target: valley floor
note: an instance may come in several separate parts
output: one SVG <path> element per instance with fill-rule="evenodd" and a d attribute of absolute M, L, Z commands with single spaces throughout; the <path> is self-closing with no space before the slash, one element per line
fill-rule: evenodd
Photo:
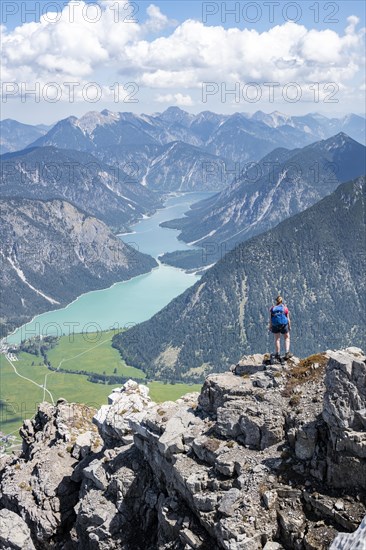
<path fill-rule="evenodd" d="M 91 407 L 98 408 L 106 401 L 113 388 L 120 387 L 122 383 L 108 384 L 108 379 L 99 383 L 90 382 L 90 373 L 104 377 L 116 376 L 143 380 L 147 377 L 144 372 L 129 366 L 121 359 L 118 351 L 110 345 L 115 331 L 98 332 L 61 337 L 55 347 L 47 352 L 47 360 L 50 364 L 51 370 L 46 366 L 42 354 L 36 355 L 22 351 L 17 356 L 18 361 L 13 361 L 5 354 L 0 354 L 0 381 L 1 391 L 0 414 L 0 433 L 16 435 L 24 419 L 34 416 L 40 402 L 47 401 L 55 403 L 62 397 L 71 402 L 84 403 Z M 157 402 L 175 400 L 186 393 L 200 390 L 200 385 L 183 384 L 170 381 L 146 381 L 152 399 Z"/>

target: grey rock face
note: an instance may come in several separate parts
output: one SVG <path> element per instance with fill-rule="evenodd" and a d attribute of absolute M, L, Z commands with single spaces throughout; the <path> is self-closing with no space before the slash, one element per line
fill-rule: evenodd
<path fill-rule="evenodd" d="M 153 403 L 146 388 L 130 381 L 109 395 L 109 402 L 94 415 L 94 426 L 87 422 L 83 431 L 73 432 L 69 419 L 78 417 L 78 412 L 62 400 L 55 408 L 43 403 L 34 422 L 25 422 L 22 432 L 24 445 L 22 457 L 5 462 L 0 482 L 1 505 L 26 521 L 35 547 L 68 550 L 264 550 L 317 550 L 362 548 L 365 532 L 366 494 L 364 486 L 365 460 L 358 446 L 348 445 L 349 435 L 357 430 L 356 444 L 361 442 L 364 431 L 358 420 L 358 411 L 364 407 L 364 361 L 360 351 L 349 349 L 300 362 L 296 358 L 279 371 L 260 364 L 259 357 L 245 357 L 241 363 L 248 371 L 242 377 L 230 372 L 208 377 L 200 394 L 188 394 L 175 402 Z M 258 372 L 263 376 L 276 381 L 276 386 L 264 388 L 257 385 Z M 94 445 L 95 423 L 104 442 L 103 449 Z M 19 492 L 19 483 L 30 480 L 23 493 Z M 75 444 L 65 451 L 65 445 L 71 441 Z M 20 526 L 20 538 L 25 528 Z"/>
<path fill-rule="evenodd" d="M 346 351 L 331 353 L 325 380 L 327 390 L 324 399 L 323 417 L 329 429 L 330 434 L 328 460 L 328 481 L 333 485 L 340 487 L 350 486 L 354 483 L 360 484 L 362 488 L 366 490 L 366 477 L 365 472 L 366 454 L 366 358 L 361 351 L 353 348 L 352 353 Z M 348 465 L 348 473 L 346 477 L 342 475 Z M 341 458 L 338 453 L 342 453 Z"/>
<path fill-rule="evenodd" d="M 0 542 L 2 550 L 35 550 L 35 548 L 30 537 L 30 531 L 26 523 L 22 518 L 13 512 L 7 509 L 0 510 Z"/>
<path fill-rule="evenodd" d="M 11 458 L 7 465 L 0 473 L 0 506 L 9 510 L 21 517 L 12 533 L 21 535 L 24 530 L 18 526 L 24 520 L 30 530 L 32 539 L 37 549 L 51 547 L 59 531 L 68 531 L 68 527 L 73 523 L 75 515 L 73 507 L 78 501 L 79 485 L 71 479 L 74 467 L 77 462 L 72 455 L 73 443 L 83 433 L 90 431 L 90 449 L 97 452 L 99 436 L 91 421 L 94 410 L 85 406 L 63 402 L 55 407 L 47 403 L 41 403 L 34 420 L 25 422 L 20 432 L 23 438 L 23 449 L 20 456 Z"/>

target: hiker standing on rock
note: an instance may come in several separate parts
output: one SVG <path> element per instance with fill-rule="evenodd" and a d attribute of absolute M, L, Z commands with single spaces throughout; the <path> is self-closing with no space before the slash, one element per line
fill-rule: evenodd
<path fill-rule="evenodd" d="M 270 308 L 270 315 L 269 330 L 275 335 L 275 358 L 280 361 L 280 342 L 281 334 L 284 334 L 285 346 L 285 354 L 284 359 L 286 360 L 293 356 L 290 352 L 290 335 L 291 325 L 289 311 L 287 307 L 283 302 L 283 298 L 279 295 L 276 299 L 276 304 Z"/>

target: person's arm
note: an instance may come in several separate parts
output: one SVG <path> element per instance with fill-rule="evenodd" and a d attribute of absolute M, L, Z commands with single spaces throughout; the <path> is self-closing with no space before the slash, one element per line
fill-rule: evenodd
<path fill-rule="evenodd" d="M 291 330 L 291 324 L 290 315 L 288 311 L 287 315 L 288 321 L 288 326 L 290 332 Z"/>

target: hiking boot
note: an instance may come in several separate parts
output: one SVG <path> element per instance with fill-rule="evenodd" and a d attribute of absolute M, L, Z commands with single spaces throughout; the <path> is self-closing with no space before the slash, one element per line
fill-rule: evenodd
<path fill-rule="evenodd" d="M 293 354 L 290 352 L 286 352 L 285 356 L 284 357 L 285 360 L 289 360 L 292 356 L 293 358 Z"/>
<path fill-rule="evenodd" d="M 276 353 L 275 356 L 274 355 L 276 361 L 280 362 L 281 360 L 281 358 L 280 354 Z"/>

